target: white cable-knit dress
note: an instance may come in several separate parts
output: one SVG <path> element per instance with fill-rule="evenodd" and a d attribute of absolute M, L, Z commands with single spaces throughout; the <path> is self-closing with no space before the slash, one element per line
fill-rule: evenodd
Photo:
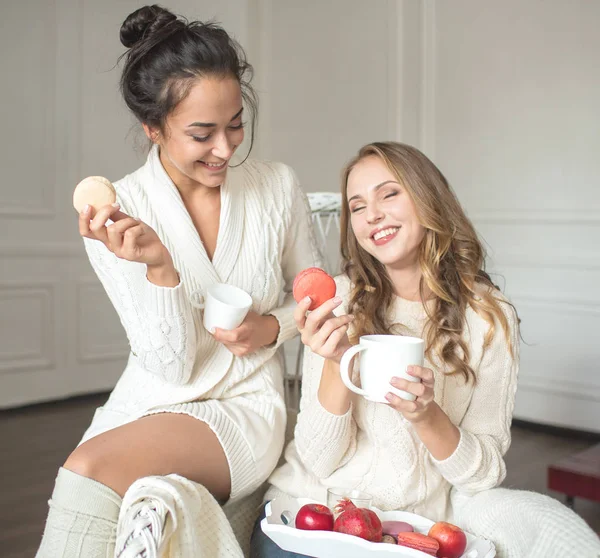
<path fill-rule="evenodd" d="M 146 415 L 161 412 L 185 413 L 207 423 L 219 438 L 227 457 L 231 473 L 231 501 L 249 494 L 262 484 L 275 466 L 282 450 L 286 419 L 282 379 L 282 362 L 276 348 L 297 333 L 293 317 L 295 302 L 291 294 L 291 285 L 296 274 L 307 267 L 321 265 L 321 260 L 311 226 L 308 202 L 290 168 L 282 164 L 249 160 L 237 168 L 230 168 L 221 190 L 221 211 L 219 232 L 214 258 L 210 260 L 177 189 L 163 168 L 155 146 L 151 151 L 144 166 L 116 183 L 117 199 L 125 213 L 139 218 L 155 230 L 171 254 L 180 277 L 180 284 L 173 288 L 158 287 L 147 280 L 145 265 L 118 259 L 101 242 L 85 239 L 85 245 L 91 262 L 120 318 L 129 339 L 131 350 L 127 366 L 105 405 L 98 409 L 82 441 Z M 252 310 L 262 315 L 271 314 L 279 320 L 280 332 L 275 344 L 246 357 L 237 358 L 203 328 L 201 311 L 190 305 L 190 295 L 195 291 L 205 292 L 210 285 L 220 282 L 232 284 L 248 292 L 253 298 Z"/>

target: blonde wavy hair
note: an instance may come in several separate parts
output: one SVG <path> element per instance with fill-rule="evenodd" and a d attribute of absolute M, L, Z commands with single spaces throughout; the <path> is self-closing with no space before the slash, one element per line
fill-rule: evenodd
<path fill-rule="evenodd" d="M 462 374 L 466 381 L 476 381 L 475 373 L 470 364 L 470 349 L 463 336 L 466 310 L 469 306 L 485 319 L 490 325 L 485 337 L 483 351 L 488 348 L 495 334 L 495 324 L 499 323 L 503 329 L 510 351 L 514 355 L 508 321 L 500 305 L 509 303 L 498 299 L 499 291 L 485 271 L 485 252 L 476 232 L 443 174 L 423 153 L 411 146 L 394 142 L 378 142 L 365 145 L 343 170 L 342 181 L 341 240 L 342 268 L 353 284 L 347 312 L 355 315 L 353 343 L 360 335 L 393 333 L 388 313 L 395 293 L 384 265 L 360 246 L 351 226 L 349 206 L 347 202 L 347 185 L 350 172 L 363 159 L 374 156 L 384 163 L 414 203 L 419 221 L 426 231 L 419 250 L 419 263 L 421 271 L 420 292 L 422 301 L 433 293 L 435 303 L 424 305 L 429 319 L 425 332 L 426 356 L 430 359 L 434 354 L 449 367 L 448 374 Z"/>

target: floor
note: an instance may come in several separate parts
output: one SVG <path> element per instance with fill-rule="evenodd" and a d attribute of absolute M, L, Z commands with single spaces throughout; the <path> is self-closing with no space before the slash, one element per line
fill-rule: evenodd
<path fill-rule="evenodd" d="M 65 401 L 0 412 L 0 555 L 4 558 L 32 558 L 39 543 L 47 510 L 47 501 L 51 492 L 56 472 L 79 440 L 90 420 L 95 408 L 103 403 L 107 394 L 101 394 L 77 398 Z M 508 473 L 504 486 L 546 492 L 546 468 L 549 463 L 599 442 L 597 438 L 583 437 L 573 433 L 550 433 L 537 430 L 534 425 L 515 424 L 513 428 L 513 443 L 506 457 Z M 576 510 L 596 531 L 600 531 L 600 504 L 583 500 L 576 500 Z M 550 494 L 564 501 L 560 494 Z"/>

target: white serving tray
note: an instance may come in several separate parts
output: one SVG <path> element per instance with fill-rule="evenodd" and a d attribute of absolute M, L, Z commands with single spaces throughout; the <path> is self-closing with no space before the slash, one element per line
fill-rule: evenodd
<path fill-rule="evenodd" d="M 371 558 L 392 556 L 396 558 L 431 558 L 429 554 L 398 545 L 369 542 L 357 537 L 336 532 L 299 530 L 294 527 L 296 514 L 302 505 L 315 502 L 311 499 L 282 497 L 270 501 L 266 507 L 266 516 L 261 522 L 261 530 L 282 549 L 316 558 Z M 416 531 L 426 534 L 434 522 L 421 516 L 407 512 L 397 511 L 385 512 L 373 507 L 372 509 L 382 521 L 404 521 L 412 525 Z M 461 558 L 495 558 L 496 552 L 493 543 L 466 532 L 467 538 L 467 549 Z M 282 516 L 288 520 L 288 526 L 282 521 Z"/>

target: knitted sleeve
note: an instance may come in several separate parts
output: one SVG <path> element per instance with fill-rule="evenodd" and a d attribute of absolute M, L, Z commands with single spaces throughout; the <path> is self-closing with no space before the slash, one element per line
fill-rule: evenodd
<path fill-rule="evenodd" d="M 476 370 L 477 382 L 474 388 L 472 398 L 466 413 L 458 428 L 460 432 L 460 441 L 454 453 L 443 461 L 431 459 L 446 479 L 457 488 L 469 492 L 476 492 L 492 488 L 501 484 L 506 475 L 506 468 L 503 456 L 509 448 L 511 439 L 510 428 L 513 414 L 519 364 L 519 330 L 517 317 L 513 308 L 508 303 L 499 301 L 509 324 L 509 336 L 513 350 L 511 354 L 503 329 L 497 321 L 494 338 L 481 359 L 480 365 Z"/>
<path fill-rule="evenodd" d="M 311 212 L 307 197 L 300 187 L 296 175 L 288 165 L 280 165 L 285 175 L 285 180 L 289 185 L 291 194 L 286 210 L 288 212 L 281 266 L 283 275 L 285 296 L 281 305 L 269 313 L 279 321 L 280 331 L 274 347 L 276 348 L 286 341 L 297 335 L 297 330 L 293 315 L 296 305 L 292 292 L 292 286 L 294 279 L 299 272 L 309 267 L 323 267 L 322 258 L 317 245 L 311 218 Z"/>
<path fill-rule="evenodd" d="M 146 279 L 146 265 L 120 259 L 107 249 L 100 241 L 84 239 L 85 248 L 92 266 L 104 287 L 109 298 L 116 310 L 127 335 L 133 354 L 143 368 L 169 382 L 183 384 L 190 380 L 192 372 L 196 347 L 196 336 L 191 309 L 185 298 L 185 291 L 181 282 L 175 288 L 159 287 Z"/>
<path fill-rule="evenodd" d="M 295 432 L 295 440 L 297 453 L 306 468 L 319 478 L 325 478 L 331 475 L 335 470 L 344 465 L 352 458 L 356 450 L 357 425 L 352 415 L 353 411 L 353 406 L 343 415 L 335 415 L 324 409 L 318 399 L 318 390 L 324 362 L 323 358 L 313 353 L 309 348 L 304 347 L 304 363 L 302 377 L 302 394 Z"/>

